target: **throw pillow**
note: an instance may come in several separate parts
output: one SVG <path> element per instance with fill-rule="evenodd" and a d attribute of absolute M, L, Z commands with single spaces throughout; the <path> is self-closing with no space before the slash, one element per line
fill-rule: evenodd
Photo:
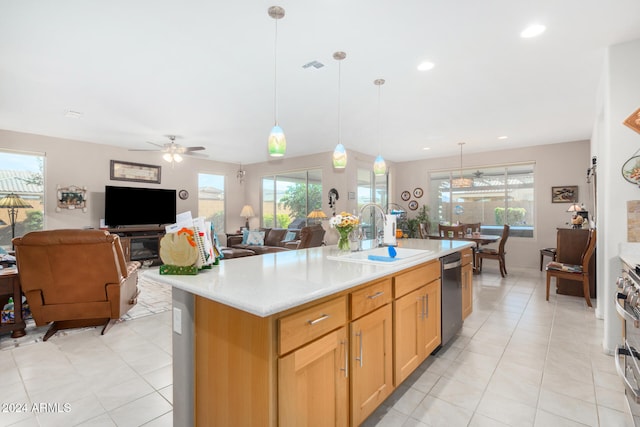
<path fill-rule="evenodd" d="M 283 241 L 287 242 L 292 241 L 296 239 L 296 232 L 292 231 L 287 231 L 287 232 Z"/>
<path fill-rule="evenodd" d="M 259 246 L 264 245 L 264 240 L 265 232 L 263 231 L 249 231 L 247 239 L 247 244 L 250 245 L 257 245 Z"/>
<path fill-rule="evenodd" d="M 243 229 L 242 232 L 243 237 L 242 242 L 243 245 L 246 245 L 247 243 L 248 236 L 249 234 L 249 230 L 247 229 Z"/>

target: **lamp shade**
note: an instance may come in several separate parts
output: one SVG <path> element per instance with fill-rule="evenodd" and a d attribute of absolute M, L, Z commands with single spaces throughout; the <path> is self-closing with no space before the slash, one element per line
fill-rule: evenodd
<path fill-rule="evenodd" d="M 241 211 L 240 216 L 246 218 L 252 217 L 254 216 L 254 212 L 251 206 L 249 205 L 244 205 Z"/>
<path fill-rule="evenodd" d="M 285 155 L 286 149 L 286 138 L 283 131 L 281 127 L 276 124 L 272 129 L 268 141 L 268 152 L 271 157 L 281 157 Z"/>
<path fill-rule="evenodd" d="M 32 208 L 32 206 L 27 202 L 14 193 L 10 193 L 10 194 L 1 199 L 0 200 L 0 208 Z"/>
<path fill-rule="evenodd" d="M 375 175 L 378 176 L 385 175 L 387 170 L 386 164 L 382 156 L 378 155 L 375 160 L 374 162 L 373 169 Z"/>
<path fill-rule="evenodd" d="M 584 211 L 584 208 L 580 205 L 576 203 L 577 204 L 572 204 L 567 210 L 567 212 L 579 212 Z"/>
<path fill-rule="evenodd" d="M 327 215 L 320 209 L 313 209 L 307 216 L 308 218 L 321 219 L 327 218 Z"/>
<path fill-rule="evenodd" d="M 339 143 L 336 147 L 333 153 L 333 167 L 337 169 L 345 169 L 347 162 L 347 154 L 345 148 L 343 144 Z"/>

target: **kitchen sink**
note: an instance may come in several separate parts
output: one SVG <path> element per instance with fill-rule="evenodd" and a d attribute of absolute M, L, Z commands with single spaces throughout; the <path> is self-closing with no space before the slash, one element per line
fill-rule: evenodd
<path fill-rule="evenodd" d="M 396 264 L 413 261 L 418 257 L 430 255 L 434 252 L 430 250 L 397 247 L 393 248 L 396 252 L 396 256 L 391 258 L 388 247 L 380 247 L 373 249 L 334 255 L 328 255 L 326 259 L 348 262 L 383 265 Z"/>

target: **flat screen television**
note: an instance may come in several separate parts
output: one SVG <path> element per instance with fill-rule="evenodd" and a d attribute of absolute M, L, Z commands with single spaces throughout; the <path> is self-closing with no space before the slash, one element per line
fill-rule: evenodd
<path fill-rule="evenodd" d="M 110 227 L 141 225 L 159 225 L 176 223 L 176 189 L 161 189 L 134 187 L 105 186 L 105 224 Z"/>

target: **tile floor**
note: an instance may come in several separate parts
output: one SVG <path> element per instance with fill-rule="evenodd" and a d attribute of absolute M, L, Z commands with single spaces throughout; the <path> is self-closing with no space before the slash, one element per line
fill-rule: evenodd
<path fill-rule="evenodd" d="M 622 385 L 616 374 L 612 357 L 604 354 L 601 347 L 603 321 L 597 320 L 582 298 L 552 295 L 550 303 L 544 300 L 544 275 L 535 269 L 510 269 L 508 278 L 503 279 L 486 264 L 482 275 L 474 276 L 475 295 L 474 312 L 466 321 L 460 334 L 451 344 L 429 359 L 365 422 L 366 426 L 604 426 L 629 426 Z M 0 352 L 0 403 L 27 403 L 27 412 L 0 412 L 0 426 L 172 426 L 171 313 L 166 312 L 118 324 L 103 336 L 92 330 Z M 33 413 L 33 403 L 60 404 Z"/>

